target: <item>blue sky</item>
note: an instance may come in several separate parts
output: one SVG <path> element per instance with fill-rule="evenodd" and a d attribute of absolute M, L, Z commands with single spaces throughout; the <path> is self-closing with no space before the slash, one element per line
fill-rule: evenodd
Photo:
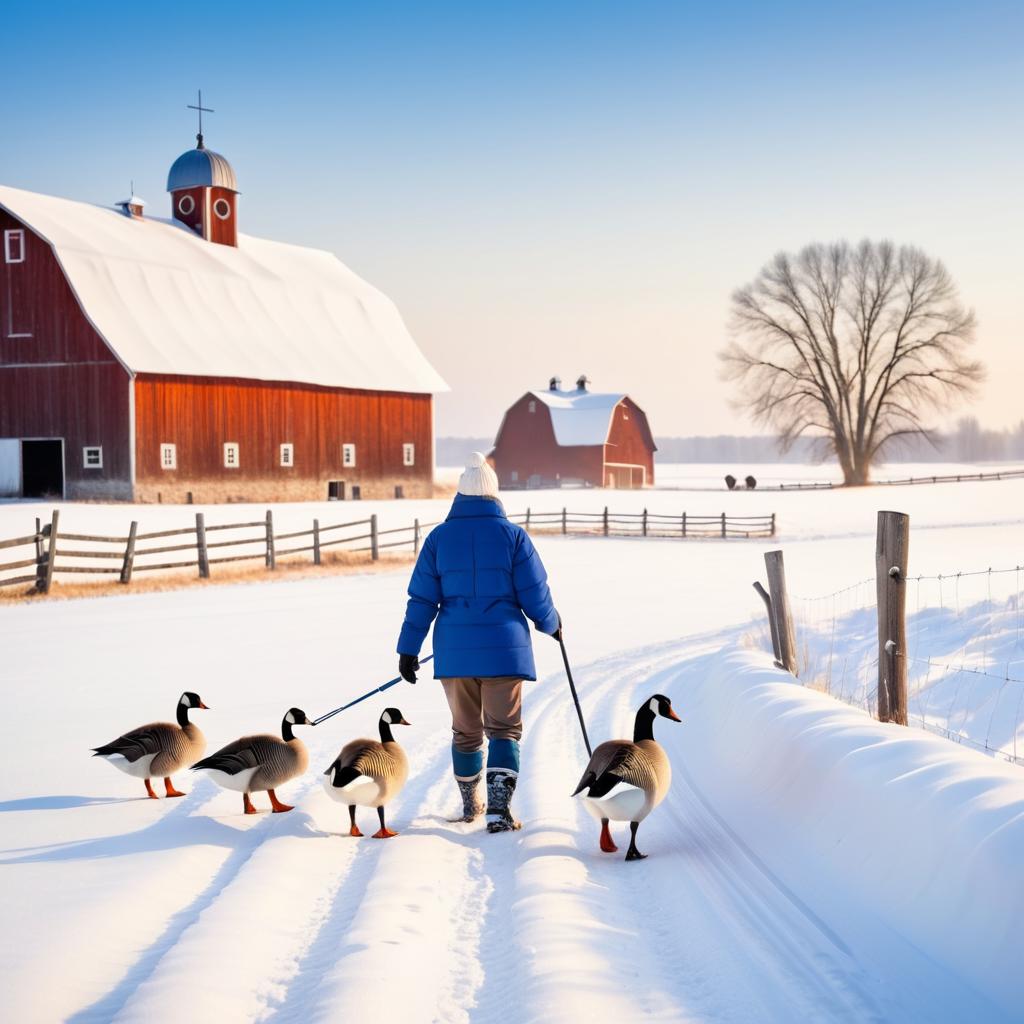
<path fill-rule="evenodd" d="M 205 123 L 207 144 L 232 160 L 240 182 L 242 231 L 330 249 L 394 298 L 418 340 L 454 389 L 437 403 L 439 433 L 492 434 L 507 403 L 556 372 L 569 381 L 585 370 L 598 388 L 629 391 L 648 411 L 659 434 L 705 434 L 746 429 L 718 378 L 715 353 L 725 341 L 729 294 L 779 249 L 832 238 L 887 237 L 920 245 L 947 263 L 980 320 L 978 353 L 991 371 L 977 414 L 993 426 L 1017 422 L 1019 412 L 1021 240 L 1024 235 L 1024 8 L 1019 4 L 514 4 L 179 4 L 171 5 L 7 4 L 4 25 L 11 63 L 0 98 L 6 143 L 0 150 L 0 182 L 101 203 L 121 198 L 131 178 L 154 212 L 166 214 L 165 169 L 194 139 L 194 90 L 216 111 Z"/>

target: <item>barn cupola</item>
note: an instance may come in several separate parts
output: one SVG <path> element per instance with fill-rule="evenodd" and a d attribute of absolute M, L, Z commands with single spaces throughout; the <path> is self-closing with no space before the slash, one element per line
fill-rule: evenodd
<path fill-rule="evenodd" d="M 134 191 L 134 185 L 133 182 L 128 199 L 119 201 L 116 205 L 121 211 L 125 215 L 134 219 L 143 219 L 143 214 L 145 205 L 145 201 L 136 195 Z"/>
<path fill-rule="evenodd" d="M 199 116 L 199 128 L 196 147 L 184 153 L 173 162 L 168 175 L 167 191 L 171 194 L 173 217 L 191 228 L 208 241 L 237 247 L 237 182 L 233 168 L 225 157 L 205 147 L 202 129 L 202 113 L 213 111 L 202 106 L 200 92 L 198 105 L 188 105 L 190 109 L 197 109 Z"/>
<path fill-rule="evenodd" d="M 561 379 L 557 376 L 552 376 L 549 381 L 549 391 L 559 391 L 561 384 Z"/>
<path fill-rule="evenodd" d="M 590 381 L 583 373 L 576 381 L 577 391 L 585 392 Z"/>

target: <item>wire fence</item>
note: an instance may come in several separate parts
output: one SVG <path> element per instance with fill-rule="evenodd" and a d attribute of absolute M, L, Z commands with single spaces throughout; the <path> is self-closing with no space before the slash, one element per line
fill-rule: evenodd
<path fill-rule="evenodd" d="M 1024 565 L 907 576 L 907 652 L 896 656 L 907 659 L 908 717 L 910 724 L 1021 766 L 1024 762 Z M 824 595 L 791 598 L 800 646 L 801 682 L 860 708 L 873 716 L 877 715 L 878 653 L 876 580 L 871 576 Z"/>

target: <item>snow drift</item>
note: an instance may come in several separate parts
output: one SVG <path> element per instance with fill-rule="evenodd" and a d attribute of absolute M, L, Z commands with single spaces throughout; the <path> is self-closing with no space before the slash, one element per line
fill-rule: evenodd
<path fill-rule="evenodd" d="M 750 854 L 805 896 L 813 890 L 815 907 L 848 932 L 852 918 L 870 913 L 1013 1014 L 1024 997 L 1024 977 L 1020 974 L 1019 923 L 1024 917 L 1024 776 L 1019 769 L 919 731 L 873 721 L 862 712 L 799 685 L 765 663 L 764 655 L 732 653 L 707 659 L 708 673 L 686 679 L 687 737 L 684 768 L 717 816 L 728 821 Z"/>

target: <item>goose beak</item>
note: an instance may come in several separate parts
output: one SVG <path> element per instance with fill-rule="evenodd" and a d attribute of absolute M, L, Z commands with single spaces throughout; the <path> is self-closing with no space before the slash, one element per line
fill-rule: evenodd
<path fill-rule="evenodd" d="M 209 709 L 208 705 L 206 705 L 201 699 L 198 706 L 201 709 Z"/>
<path fill-rule="evenodd" d="M 398 724 L 402 725 L 409 726 L 412 724 L 409 722 L 403 717 Z"/>
<path fill-rule="evenodd" d="M 667 713 L 667 717 L 674 721 L 678 722 L 682 721 L 673 709 L 669 708 Z"/>

